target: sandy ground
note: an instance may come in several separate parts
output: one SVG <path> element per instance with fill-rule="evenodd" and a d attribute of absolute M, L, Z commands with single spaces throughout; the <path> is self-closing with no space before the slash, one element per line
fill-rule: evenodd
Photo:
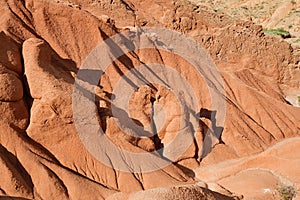
<path fill-rule="evenodd" d="M 299 42 L 300 34 L 300 0 L 191 0 L 192 2 L 210 7 L 217 12 L 223 12 L 228 14 L 238 19 L 250 19 L 256 23 L 261 24 L 265 28 L 270 29 L 281 28 L 290 32 L 293 38 L 288 41 L 292 43 Z"/>

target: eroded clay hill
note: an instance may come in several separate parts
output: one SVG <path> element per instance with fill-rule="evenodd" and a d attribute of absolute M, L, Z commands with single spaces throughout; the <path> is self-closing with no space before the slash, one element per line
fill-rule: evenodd
<path fill-rule="evenodd" d="M 237 195 L 243 195 L 247 198 L 258 197 L 264 198 L 263 193 L 240 190 L 234 185 L 237 179 L 247 180 L 247 168 L 263 167 L 275 173 L 263 176 L 269 180 L 273 180 L 276 173 L 286 177 L 299 190 L 299 179 L 291 177 L 298 173 L 294 164 L 281 169 L 275 168 L 284 160 L 268 159 L 272 151 L 267 149 L 286 138 L 299 137 L 300 123 L 300 109 L 286 103 L 282 87 L 299 89 L 299 57 L 287 43 L 263 34 L 261 27 L 245 21 L 235 21 L 227 16 L 204 10 L 198 6 L 182 1 L 161 2 L 157 1 L 88 1 L 76 2 L 29 0 L 5 0 L 0 2 L 0 108 L 1 112 L 0 127 L 0 199 L 8 196 L 29 199 L 204 199 L 233 199 Z M 211 139 L 207 146 L 203 147 L 207 131 L 213 121 L 207 114 L 200 114 L 199 122 L 200 128 L 195 130 L 195 139 L 186 152 L 169 166 L 150 172 L 133 172 L 128 159 L 122 159 L 118 161 L 128 167 L 125 172 L 115 169 L 112 161 L 109 166 L 105 165 L 90 154 L 81 141 L 76 129 L 73 116 L 72 97 L 74 82 L 81 65 L 92 50 L 108 38 L 122 31 L 126 31 L 130 26 L 147 26 L 164 27 L 181 32 L 193 38 L 207 50 L 216 64 L 222 76 L 226 92 L 217 94 L 217 98 L 226 101 L 226 114 L 220 137 Z M 108 138 L 120 147 L 135 152 L 143 153 L 155 150 L 161 145 L 167 145 L 178 130 L 180 111 L 174 94 L 166 88 L 148 84 L 137 89 L 130 99 L 129 114 L 140 126 L 145 127 L 150 123 L 149 116 L 154 99 L 159 106 L 164 107 L 167 114 L 166 123 L 155 138 L 136 138 L 128 135 L 121 130 L 115 121 L 122 123 L 122 119 L 115 118 L 112 112 L 113 102 L 113 89 L 117 82 L 127 71 L 144 63 L 157 63 L 172 67 L 182 74 L 192 87 L 201 108 L 208 113 L 212 112 L 211 101 L 207 86 L 201 76 L 193 73 L 191 64 L 180 57 L 156 48 L 149 50 L 130 52 L 121 57 L 108 68 L 95 90 L 96 96 L 95 108 L 98 114 L 100 124 Z M 282 152 L 278 157 L 296 162 L 300 158 L 291 156 L 289 149 L 293 150 L 299 147 L 295 145 Z M 222 167 L 215 170 L 225 175 L 210 175 L 219 162 Z M 238 171 L 246 172 L 239 177 L 227 178 Z M 282 184 L 282 178 L 272 182 L 274 191 L 277 183 Z M 230 165 L 232 159 L 240 164 L 234 168 Z M 278 198 L 278 194 L 272 194 L 267 198 Z M 107 160 L 111 159 L 108 151 Z M 264 163 L 275 163 L 270 166 Z"/>

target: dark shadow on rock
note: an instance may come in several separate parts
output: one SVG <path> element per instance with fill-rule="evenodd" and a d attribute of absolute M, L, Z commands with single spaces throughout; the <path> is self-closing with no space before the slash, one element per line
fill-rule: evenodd
<path fill-rule="evenodd" d="M 213 131 L 213 134 L 221 141 L 222 141 L 221 138 L 222 133 L 224 129 L 224 127 L 222 127 L 216 126 L 216 115 L 217 111 L 213 110 L 214 111 L 210 110 L 209 110 L 205 108 L 201 108 L 199 113 L 197 114 L 201 119 L 202 117 L 208 119 L 212 122 L 212 127 L 211 127 Z"/>
<path fill-rule="evenodd" d="M 14 173 L 15 169 L 17 172 L 17 173 L 13 175 L 15 176 L 17 180 L 21 182 L 21 184 L 25 184 L 22 186 L 26 186 L 26 188 L 32 190 L 29 192 L 33 193 L 33 188 L 34 186 L 31 177 L 19 161 L 17 157 L 10 152 L 1 144 L 0 145 L 0 157 L 4 160 L 6 164 L 10 169 Z M 11 166 L 13 169 L 10 168 Z"/>
<path fill-rule="evenodd" d="M 176 166 L 184 172 L 187 176 L 191 178 L 195 178 L 196 175 L 195 175 L 194 171 L 181 165 L 177 163 L 174 163 L 175 167 Z"/>
<path fill-rule="evenodd" d="M 43 40 L 45 45 L 41 48 L 46 48 L 41 52 L 38 58 L 40 63 L 40 67 L 46 72 L 50 74 L 56 78 L 58 80 L 60 80 L 73 85 L 74 83 L 74 79 L 71 74 L 71 72 L 76 73 L 77 73 L 78 70 L 74 61 L 70 59 L 65 59 L 59 56 L 47 41 Z M 25 73 L 21 78 L 23 85 L 24 95 L 24 99 L 26 103 L 28 108 L 29 114 L 31 117 L 31 110 L 32 104 L 34 100 L 31 96 L 30 93 L 30 89 L 26 75 Z M 49 63 L 45 63 L 43 59 L 45 59 L 44 56 L 48 56 L 51 58 L 50 59 Z M 22 56 L 21 55 L 23 67 L 23 72 L 25 72 L 24 57 Z M 47 53 L 43 52 L 43 51 L 47 51 L 48 50 L 50 51 L 50 55 L 42 55 Z M 41 82 L 45 80 L 40 80 Z"/>
<path fill-rule="evenodd" d="M 202 128 L 203 139 L 203 146 L 201 154 L 199 157 L 200 157 L 200 161 L 209 154 L 212 150 L 213 146 L 213 142 L 211 139 L 211 137 L 208 137 L 207 134 L 209 134 L 209 131 L 212 131 L 213 136 L 219 140 L 219 144 L 225 144 L 222 140 L 221 136 L 224 129 L 224 127 L 220 127 L 216 125 L 216 115 L 217 111 L 213 110 L 209 110 L 205 108 L 201 108 L 199 113 L 197 113 L 197 117 L 198 115 L 200 119 L 199 123 Z M 211 121 L 211 128 L 206 125 L 201 119 L 202 117 Z"/>
<path fill-rule="evenodd" d="M 106 34 L 106 33 L 99 29 L 101 36 L 107 40 L 103 41 L 106 43 L 110 50 L 110 51 L 117 59 L 120 62 L 137 77 L 141 81 L 146 85 L 147 85 L 152 89 L 156 90 L 157 92 L 157 88 L 150 82 L 147 79 L 144 75 L 137 70 L 136 70 L 132 61 L 119 46 L 119 45 L 112 40 L 108 39 L 109 38 Z M 140 61 L 139 57 L 134 51 L 130 51 L 129 53 L 142 64 L 147 68 L 147 70 L 166 85 L 170 86 L 158 76 L 156 74 L 151 68 L 144 63 Z M 129 84 L 134 88 L 139 88 L 132 81 L 125 76 L 121 69 L 117 66 L 115 62 L 112 62 L 114 68 L 120 76 L 124 76 L 123 77 L 127 82 Z M 134 47 L 132 42 L 125 37 L 120 34 L 119 36 L 122 38 L 122 42 L 127 45 L 128 49 L 133 50 L 139 47 Z"/>
<path fill-rule="evenodd" d="M 289 101 L 285 99 L 285 103 L 289 105 L 293 105 L 293 104 L 289 102 Z"/>
<path fill-rule="evenodd" d="M 24 142 L 26 146 L 26 142 L 31 147 L 36 149 L 48 156 L 51 160 L 48 159 L 42 156 L 37 154 L 36 151 L 31 151 L 29 147 L 29 151 L 30 151 L 35 154 L 41 157 L 42 158 L 47 160 L 53 163 L 61 165 L 60 164 L 60 163 L 56 157 L 48 150 L 43 146 L 42 145 L 31 138 L 26 134 L 24 134 L 24 131 L 23 131 L 19 128 L 12 124 L 11 123 L 10 127 L 17 132 L 19 138 L 20 137 Z"/>

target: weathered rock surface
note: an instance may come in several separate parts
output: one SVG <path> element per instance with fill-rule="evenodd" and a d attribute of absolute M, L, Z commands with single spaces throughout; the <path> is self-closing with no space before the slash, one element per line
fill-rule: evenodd
<path fill-rule="evenodd" d="M 281 87 L 283 83 L 288 87 L 299 88 L 299 81 L 292 78 L 296 69 L 290 67 L 299 63 L 299 59 L 287 43 L 265 36 L 260 27 L 249 22 L 235 21 L 227 16 L 209 12 L 184 1 L 174 1 L 162 3 L 158 1 L 101 1 L 97 3 L 90 1 L 81 1 L 82 6 L 76 6 L 76 1 L 67 5 L 65 1 L 21 0 L 5 0 L 0 2 L 0 108 L 1 112 L 0 127 L 0 169 L 3 174 L 0 178 L 0 195 L 33 199 L 146 199 L 233 199 L 232 195 L 226 188 L 239 195 L 243 194 L 248 197 L 257 197 L 256 192 L 240 190 L 247 182 L 234 183 L 238 180 L 249 180 L 255 191 L 263 187 L 272 187 L 281 181 L 268 172 L 254 171 L 248 173 L 247 169 L 263 165 L 266 169 L 281 173 L 298 173 L 291 169 L 273 167 L 284 161 L 271 158 L 268 148 L 286 138 L 299 137 L 300 125 L 300 109 L 286 104 Z M 200 128 L 195 131 L 195 139 L 187 150 L 169 166 L 152 172 L 133 172 L 127 159 L 118 161 L 128 166 L 129 173 L 114 169 L 114 162 L 107 166 L 95 158 L 84 146 L 77 132 L 73 118 L 72 97 L 74 81 L 79 68 L 91 51 L 104 40 L 132 25 L 165 27 L 182 32 L 192 37 L 208 50 L 217 65 L 225 83 L 226 96 L 218 94 L 226 103 L 226 115 L 222 135 L 203 147 L 206 131 L 213 121 L 207 114 L 200 115 Z M 121 57 L 108 67 L 96 90 L 96 109 L 99 116 L 99 123 L 110 140 L 124 149 L 140 153 L 152 151 L 171 142 L 179 128 L 178 124 L 182 115 L 177 97 L 167 88 L 155 85 L 139 87 L 131 97 L 127 118 L 133 118 L 137 124 L 145 128 L 152 122 L 149 116 L 155 103 L 157 109 L 163 107 L 166 114 L 165 123 L 161 125 L 156 137 L 137 138 L 127 134 L 117 125 L 117 121 L 126 125 L 124 119 L 114 117 L 111 108 L 114 104 L 113 99 L 113 90 L 122 75 L 143 63 L 156 63 L 165 65 L 177 70 L 190 84 L 201 108 L 209 113 L 211 108 L 211 99 L 205 82 L 189 63 L 180 57 L 158 49 L 131 52 Z M 283 148 L 281 156 L 296 164 L 298 158 Z M 217 182 L 208 184 L 208 188 L 227 195 L 222 195 L 194 185 L 200 180 L 208 182 Z M 236 163 L 246 160 L 251 163 L 233 168 L 230 159 L 238 159 Z M 252 177 L 264 176 L 267 182 L 256 184 Z M 173 148 L 162 154 L 168 159 L 172 156 Z M 226 162 L 223 169 L 216 167 L 222 161 Z M 214 170 L 220 170 L 218 177 L 213 176 Z M 238 172 L 242 172 L 226 179 L 230 175 Z M 179 85 L 183 84 L 178 80 L 174 80 Z M 299 149 L 296 144 L 292 149 Z M 299 180 L 293 179 L 293 184 Z"/>

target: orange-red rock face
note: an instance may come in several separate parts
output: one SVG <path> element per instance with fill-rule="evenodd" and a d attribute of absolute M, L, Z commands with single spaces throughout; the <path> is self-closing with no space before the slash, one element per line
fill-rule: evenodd
<path fill-rule="evenodd" d="M 63 1 L 21 0 L 5 0 L 0 3 L 0 149 L 0 195 L 33 199 L 139 199 L 143 198 L 162 199 L 232 199 L 234 195 L 244 195 L 248 198 L 259 196 L 262 188 L 284 183 L 268 171 L 279 173 L 292 182 L 299 191 L 298 180 L 291 177 L 298 173 L 295 169 L 287 167 L 277 168 L 284 158 L 293 163 L 298 160 L 285 145 L 278 159 L 273 158 L 268 148 L 286 138 L 299 137 L 300 125 L 300 109 L 286 104 L 281 87 L 282 83 L 297 89 L 297 81 L 292 78 L 292 66 L 299 61 L 288 44 L 263 35 L 261 28 L 248 22 L 236 22 L 226 16 L 220 16 L 183 1 L 175 1 L 164 3 L 156 1 L 102 1 L 95 3 L 89 1 L 81 2 L 82 6 L 76 6 L 79 2 L 67 3 Z M 185 78 L 194 92 L 199 106 L 199 126 L 194 132 L 194 139 L 187 150 L 171 164 L 166 167 L 149 172 L 133 171 L 130 167 L 130 161 L 125 156 L 117 162 L 127 167 L 126 172 L 116 169 L 112 161 L 108 166 L 95 158 L 85 147 L 80 139 L 73 115 L 72 98 L 74 82 L 81 65 L 93 49 L 109 37 L 128 29 L 133 25 L 164 27 L 182 32 L 198 41 L 210 54 L 219 69 L 225 89 L 225 94 L 218 93 L 217 97 L 226 103 L 226 112 L 221 137 L 211 139 L 210 143 L 206 142 L 209 127 L 213 126 L 212 101 L 207 83 L 193 68 L 192 64 L 177 55 L 158 49 L 137 50 L 122 56 L 108 67 L 96 88 L 95 111 L 100 124 L 109 140 L 126 150 L 139 153 L 151 152 L 162 146 L 167 146 L 180 128 L 180 117 L 191 113 L 184 104 L 183 114 L 180 105 L 180 100 L 172 90 L 156 84 L 145 84 L 135 90 L 129 101 L 129 112 L 124 115 L 149 132 L 154 132 L 153 122 L 157 129 L 157 137 L 134 137 L 124 132 L 117 124 L 122 123 L 127 128 L 123 118 L 116 118 L 111 110 L 114 105 L 114 87 L 123 75 L 142 64 L 155 63 L 171 67 Z M 241 180 L 249 180 L 255 191 L 239 189 L 245 185 Z M 161 125 L 152 112 L 165 114 L 165 123 Z M 258 185 L 250 178 L 263 176 L 266 181 Z M 162 153 L 168 160 L 177 147 Z M 249 168 L 262 167 L 267 170 L 247 172 Z M 171 77 L 170 81 L 183 85 L 180 81 Z M 113 160 L 107 151 L 106 159 Z M 232 194 L 221 186 L 225 187 L 237 194 Z M 224 194 L 214 193 L 205 187 Z M 183 123 L 190 123 L 187 116 Z M 298 146 L 294 145 L 292 149 L 297 151 Z M 145 160 L 150 166 L 152 160 Z M 229 163 L 238 164 L 235 168 Z M 215 177 L 213 172 L 220 173 Z M 159 111 L 164 107 L 164 113 Z M 85 111 L 84 104 L 81 110 Z M 267 198 L 276 198 L 271 195 Z"/>

